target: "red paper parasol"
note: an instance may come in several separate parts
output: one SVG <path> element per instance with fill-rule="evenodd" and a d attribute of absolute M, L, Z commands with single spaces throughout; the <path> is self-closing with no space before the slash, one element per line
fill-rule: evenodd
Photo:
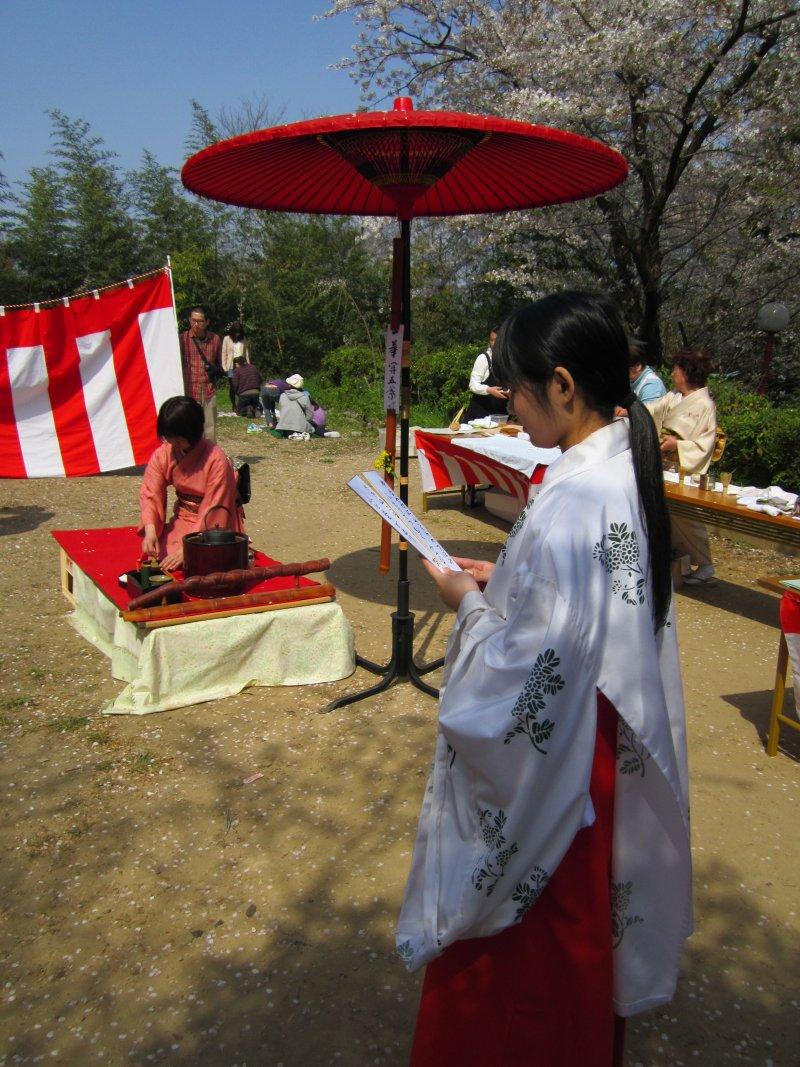
<path fill-rule="evenodd" d="M 188 159 L 182 170 L 183 185 L 199 195 L 236 206 L 302 213 L 395 216 L 401 221 L 401 237 L 395 240 L 392 297 L 392 327 L 404 326 L 401 394 L 400 496 L 407 502 L 410 370 L 410 222 L 415 217 L 491 213 L 553 205 L 598 195 L 625 180 L 628 167 L 622 155 L 598 142 L 557 129 L 498 118 L 450 112 L 415 111 L 409 98 L 398 98 L 392 111 L 359 113 L 323 118 L 257 131 L 212 145 Z M 390 663 L 384 668 L 357 656 L 358 664 L 382 676 L 380 682 L 365 691 L 333 702 L 330 709 L 386 689 L 395 678 L 408 678 L 425 693 L 438 694 L 419 677 L 441 664 L 441 660 L 420 669 L 413 660 L 413 616 L 410 612 L 406 543 L 400 542 L 398 610 L 392 615 L 393 647 Z M 395 415 L 387 412 L 387 452 L 395 452 Z M 388 569 L 388 530 L 385 526 L 382 548 L 382 570 Z"/>
<path fill-rule="evenodd" d="M 619 153 L 597 142 L 558 129 L 492 117 L 449 112 L 415 111 L 409 98 L 399 98 L 392 111 L 359 113 L 323 118 L 258 131 L 218 143 L 192 156 L 183 167 L 182 178 L 187 188 L 203 196 L 234 205 L 278 211 L 382 216 L 417 217 L 499 212 L 567 202 L 600 194 L 621 182 L 627 175 L 627 163 Z"/>

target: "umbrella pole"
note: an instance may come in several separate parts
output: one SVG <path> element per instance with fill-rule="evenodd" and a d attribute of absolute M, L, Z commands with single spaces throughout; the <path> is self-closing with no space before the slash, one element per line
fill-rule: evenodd
<path fill-rule="evenodd" d="M 392 651 L 389 663 L 385 666 L 380 666 L 356 654 L 356 665 L 382 677 L 378 683 L 358 693 L 350 694 L 329 703 L 324 710 L 329 711 L 361 700 L 385 690 L 396 680 L 408 680 L 416 687 L 431 696 L 438 697 L 439 691 L 422 680 L 422 676 L 442 666 L 444 661 L 440 659 L 420 667 L 413 660 L 414 615 L 410 610 L 410 582 L 408 578 L 408 542 L 399 540 L 399 572 L 397 592 L 397 610 L 392 613 Z M 410 220 L 401 220 L 402 255 L 393 257 L 393 272 L 401 270 L 400 287 L 402 305 L 403 343 L 401 370 L 400 469 L 400 498 L 408 503 L 408 484 L 410 393 L 411 295 L 410 264 Z M 397 279 L 393 276 L 393 293 Z"/>

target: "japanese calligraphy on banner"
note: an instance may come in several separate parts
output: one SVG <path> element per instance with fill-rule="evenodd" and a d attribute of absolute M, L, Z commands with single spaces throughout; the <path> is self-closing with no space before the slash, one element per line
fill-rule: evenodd
<path fill-rule="evenodd" d="M 13 478 L 90 475 L 145 463 L 158 444 L 155 416 L 164 399 L 184 392 L 170 278 L 165 270 L 151 277 L 64 301 L 55 307 L 0 308 L 0 477 Z"/>
<path fill-rule="evenodd" d="M 386 351 L 384 393 L 384 407 L 386 411 L 398 411 L 400 400 L 401 367 L 403 339 L 403 325 L 401 324 L 396 331 L 386 330 Z"/>

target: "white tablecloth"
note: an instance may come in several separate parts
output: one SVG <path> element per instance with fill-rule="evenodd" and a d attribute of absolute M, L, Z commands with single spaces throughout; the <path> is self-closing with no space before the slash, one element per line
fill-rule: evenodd
<path fill-rule="evenodd" d="M 76 609 L 69 619 L 77 631 L 109 657 L 113 677 L 129 683 L 105 712 L 114 713 L 147 714 L 234 695 L 249 686 L 298 685 L 334 681 L 349 676 L 355 669 L 353 632 L 339 604 L 335 602 L 188 623 L 147 630 L 121 619 L 118 609 L 77 566 L 73 565 L 73 589 Z"/>

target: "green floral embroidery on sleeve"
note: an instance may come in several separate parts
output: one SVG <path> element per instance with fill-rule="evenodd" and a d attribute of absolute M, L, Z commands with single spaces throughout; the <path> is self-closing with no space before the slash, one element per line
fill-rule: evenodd
<path fill-rule="evenodd" d="M 631 881 L 618 883 L 611 881 L 611 888 L 612 932 L 614 950 L 618 947 L 622 941 L 626 930 L 632 926 L 643 923 L 644 919 L 638 915 L 631 916 L 627 914 L 631 901 L 633 883 Z"/>
<path fill-rule="evenodd" d="M 618 721 L 618 731 L 616 755 L 618 762 L 618 769 L 621 774 L 629 775 L 638 774 L 641 778 L 645 776 L 646 763 L 651 758 L 649 753 L 630 726 L 620 717 Z"/>
<path fill-rule="evenodd" d="M 491 895 L 500 878 L 504 875 L 506 866 L 512 856 L 518 852 L 518 845 L 514 842 L 509 845 L 503 832 L 507 817 L 501 809 L 494 814 L 490 809 L 483 809 L 479 814 L 481 835 L 486 848 L 486 852 L 475 868 L 472 875 L 472 884 L 477 891 L 482 891 L 485 885 L 487 897 Z"/>
<path fill-rule="evenodd" d="M 548 719 L 539 720 L 538 716 L 545 710 L 548 696 L 554 695 L 564 687 L 566 681 L 555 671 L 560 663 L 560 659 L 551 648 L 539 654 L 527 680 L 511 712 L 512 717 L 517 720 L 514 728 L 507 733 L 504 739 L 504 744 L 509 744 L 518 734 L 526 734 L 537 751 L 547 755 L 546 749 L 541 747 L 549 738 L 556 724 Z"/>
<path fill-rule="evenodd" d="M 413 952 L 410 941 L 407 940 L 400 943 L 397 947 L 396 951 L 401 960 L 408 969 L 410 967 L 413 961 Z"/>
<path fill-rule="evenodd" d="M 509 544 L 522 528 L 529 512 L 533 506 L 534 500 L 530 500 L 515 521 L 510 530 L 505 543 L 501 549 L 498 560 L 499 566 L 504 564 Z"/>
<path fill-rule="evenodd" d="M 541 895 L 549 881 L 549 874 L 545 869 L 537 865 L 525 881 L 517 883 L 511 898 L 520 904 L 515 916 L 515 921 L 519 921 L 524 915 L 535 903 Z"/>
<path fill-rule="evenodd" d="M 624 603 L 631 605 L 644 604 L 646 597 L 646 578 L 640 564 L 640 551 L 636 532 L 629 529 L 627 523 L 612 523 L 609 530 L 594 547 L 593 558 L 599 560 L 608 574 L 612 575 L 612 593 L 621 596 Z"/>

